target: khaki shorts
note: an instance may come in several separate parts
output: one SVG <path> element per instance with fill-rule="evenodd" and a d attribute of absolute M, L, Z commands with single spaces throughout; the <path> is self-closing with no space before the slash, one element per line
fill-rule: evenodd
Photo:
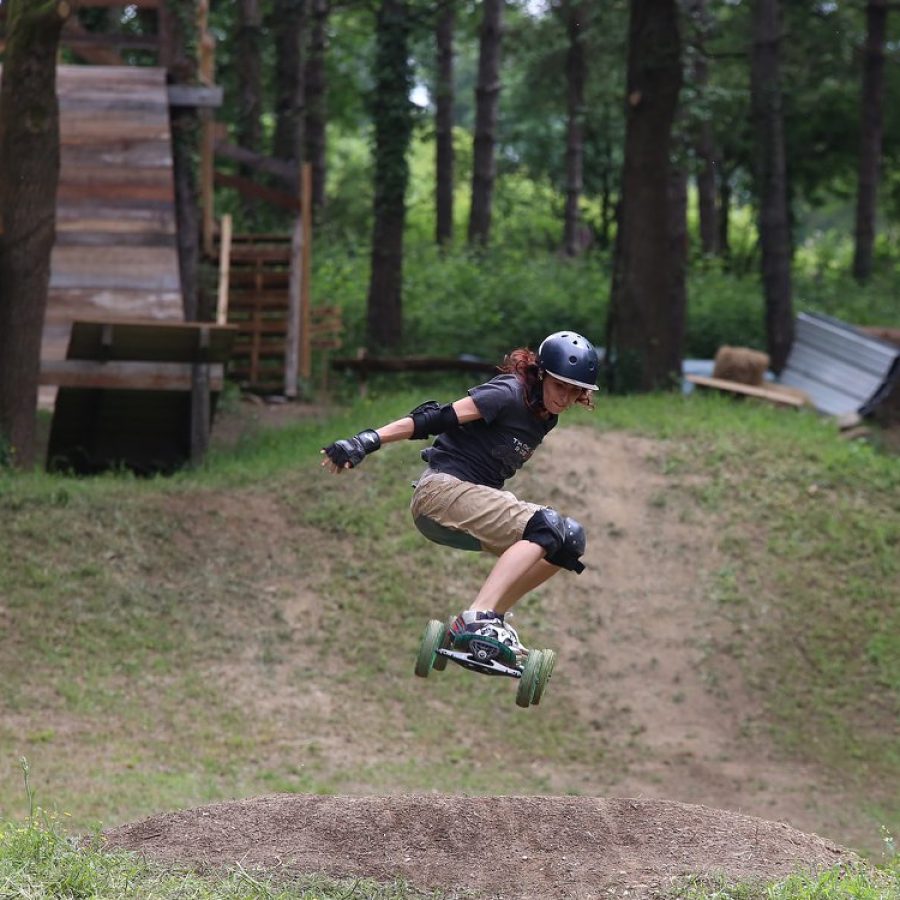
<path fill-rule="evenodd" d="M 435 472 L 429 469 L 425 471 L 416 484 L 410 507 L 416 525 L 425 536 L 437 542 L 462 549 L 483 550 L 498 556 L 520 539 L 528 522 L 542 506 L 522 501 L 510 492 L 464 481 L 448 474 Z"/>

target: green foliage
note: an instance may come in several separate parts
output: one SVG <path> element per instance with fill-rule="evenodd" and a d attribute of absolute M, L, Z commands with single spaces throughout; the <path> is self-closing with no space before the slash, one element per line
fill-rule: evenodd
<path fill-rule="evenodd" d="M 768 884 L 762 881 L 730 883 L 722 879 L 707 878 L 690 880 L 671 890 L 667 896 L 681 900 L 897 900 L 900 896 L 900 855 L 895 855 L 884 864 L 877 867 L 861 864 L 834 867 L 818 873 L 797 872 L 784 879 Z"/>

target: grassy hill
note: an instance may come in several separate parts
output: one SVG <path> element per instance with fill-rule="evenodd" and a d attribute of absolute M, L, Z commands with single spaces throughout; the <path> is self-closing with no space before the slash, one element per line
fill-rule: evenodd
<path fill-rule="evenodd" d="M 464 606 L 487 570 L 487 561 L 434 548 L 418 536 L 408 520 L 409 483 L 421 467 L 414 444 L 386 448 L 357 471 L 335 479 L 319 469 L 318 448 L 332 438 L 402 415 L 429 391 L 385 394 L 281 428 L 255 432 L 213 455 L 205 469 L 155 481 L 118 476 L 79 480 L 41 475 L 0 474 L 0 819 L 15 819 L 26 807 L 19 759 L 28 758 L 38 802 L 66 813 L 74 829 L 122 823 L 158 811 L 277 791 L 327 793 L 471 792 L 476 793 L 595 793 L 636 769 L 641 740 L 622 741 L 612 723 L 589 719 L 583 701 L 602 675 L 602 661 L 564 668 L 551 686 L 553 701 L 526 713 L 515 707 L 509 685 L 455 671 L 423 683 L 410 675 L 423 622 Z M 747 737 L 822 773 L 822 798 L 837 786 L 854 804 L 824 823 L 830 837 L 876 853 L 882 825 L 895 835 L 900 823 L 900 607 L 898 602 L 900 464 L 874 447 L 843 441 L 831 425 L 815 417 L 700 396 L 603 399 L 593 416 L 578 415 L 578 428 L 641 436 L 659 483 L 645 505 L 647 516 L 665 516 L 703 534 L 715 558 L 701 580 L 705 615 L 716 624 L 704 636 L 703 679 L 727 707 L 729 685 L 739 682 L 760 710 Z M 528 632 L 550 647 L 565 643 L 583 622 L 558 590 L 541 592 L 528 608 Z M 553 487 L 524 479 L 523 488 L 592 504 L 591 491 L 603 482 L 603 459 Z M 625 542 L 612 523 L 603 540 Z"/>

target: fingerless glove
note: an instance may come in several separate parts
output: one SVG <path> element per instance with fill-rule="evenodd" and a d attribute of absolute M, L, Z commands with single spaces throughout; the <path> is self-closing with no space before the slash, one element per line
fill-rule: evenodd
<path fill-rule="evenodd" d="M 377 432 L 371 428 L 362 431 L 353 437 L 336 441 L 324 448 L 324 452 L 331 462 L 342 468 L 348 465 L 352 468 L 360 464 L 368 454 L 373 453 L 381 447 L 381 441 Z"/>

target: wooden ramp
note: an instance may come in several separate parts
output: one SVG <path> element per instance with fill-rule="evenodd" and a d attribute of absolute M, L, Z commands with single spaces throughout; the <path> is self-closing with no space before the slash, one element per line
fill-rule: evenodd
<path fill-rule="evenodd" d="M 64 65 L 58 67 L 58 91 L 60 107 L 61 167 L 57 206 L 57 238 L 51 261 L 51 279 L 41 358 L 50 362 L 65 359 L 73 320 L 81 318 L 132 318 L 177 321 L 183 319 L 177 247 L 172 154 L 165 72 L 162 68 Z"/>

